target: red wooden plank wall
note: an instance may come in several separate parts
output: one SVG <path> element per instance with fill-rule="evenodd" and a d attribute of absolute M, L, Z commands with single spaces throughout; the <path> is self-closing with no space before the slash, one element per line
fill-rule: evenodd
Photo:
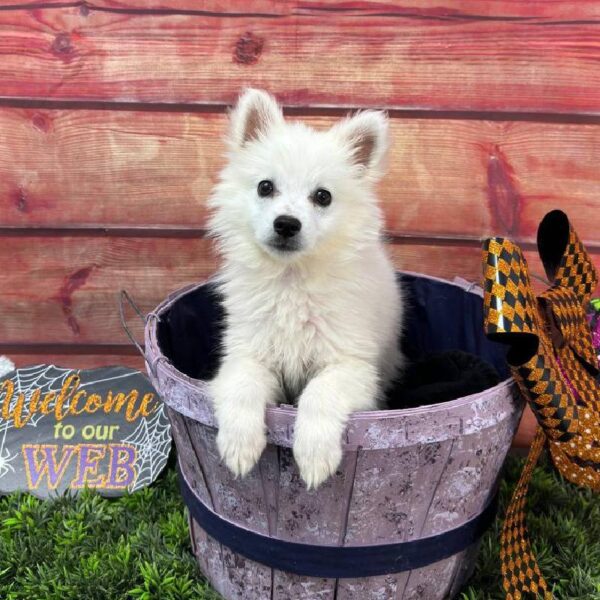
<path fill-rule="evenodd" d="M 263 87 L 276 94 L 290 114 L 317 126 L 326 126 L 351 108 L 376 107 L 390 111 L 392 134 L 390 173 L 380 186 L 393 253 L 399 266 L 442 276 L 479 279 L 479 241 L 488 234 L 511 235 L 532 250 L 537 224 L 544 212 L 557 207 L 567 210 L 594 255 L 600 257 L 600 11 L 600 2 L 553 0 L 412 0 L 398 1 L 285 0 L 120 0 L 23 2 L 7 0 L 0 5 L 0 351 L 11 354 L 21 364 L 48 359 L 83 367 L 114 362 L 141 365 L 117 323 L 116 292 L 126 286 L 146 311 L 154 306 L 171 290 L 212 273 L 216 263 L 209 243 L 204 239 L 205 199 L 221 164 L 225 111 L 244 85 Z M 532 251 L 533 272 L 543 273 Z"/>

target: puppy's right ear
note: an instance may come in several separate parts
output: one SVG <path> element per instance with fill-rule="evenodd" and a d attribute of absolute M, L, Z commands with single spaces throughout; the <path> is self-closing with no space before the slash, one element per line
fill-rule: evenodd
<path fill-rule="evenodd" d="M 267 133 L 270 128 L 283 122 L 283 114 L 275 99 L 265 91 L 249 88 L 241 95 L 235 108 L 231 114 L 230 139 L 234 146 L 239 148 Z"/>

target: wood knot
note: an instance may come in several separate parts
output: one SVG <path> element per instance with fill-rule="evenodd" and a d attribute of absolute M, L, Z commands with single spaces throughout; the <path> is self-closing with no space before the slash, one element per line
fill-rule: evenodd
<path fill-rule="evenodd" d="M 67 61 L 73 56 L 75 52 L 75 48 L 71 45 L 71 38 L 70 34 L 64 32 L 57 35 L 56 36 L 52 44 L 51 49 L 52 53 L 60 58 L 65 61 Z"/>
<path fill-rule="evenodd" d="M 22 213 L 28 213 L 28 208 L 27 198 L 24 189 L 20 186 L 16 191 L 14 198 L 14 203 L 18 211 Z"/>
<path fill-rule="evenodd" d="M 257 36 L 250 32 L 246 32 L 237 40 L 233 56 L 233 61 L 240 64 L 249 65 L 257 63 L 264 47 L 264 39 Z"/>
<path fill-rule="evenodd" d="M 507 158 L 498 146 L 494 145 L 487 150 L 488 155 L 487 176 L 487 192 L 490 214 L 492 218 L 491 225 L 495 234 L 500 235 L 516 235 L 520 233 L 520 215 L 522 200 L 517 184 L 517 178 L 512 167 Z"/>
<path fill-rule="evenodd" d="M 35 128 L 45 133 L 49 131 L 51 124 L 51 122 L 48 116 L 42 113 L 36 113 L 32 119 L 32 123 Z"/>
<path fill-rule="evenodd" d="M 62 310 L 68 326 L 74 335 L 80 335 L 80 326 L 73 312 L 73 295 L 79 289 L 84 286 L 96 265 L 82 268 L 66 276 L 56 298 L 62 304 Z"/>

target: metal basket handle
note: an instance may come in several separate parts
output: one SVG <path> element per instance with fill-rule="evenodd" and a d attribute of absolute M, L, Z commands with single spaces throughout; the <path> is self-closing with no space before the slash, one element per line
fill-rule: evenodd
<path fill-rule="evenodd" d="M 125 315 L 125 302 L 127 302 L 134 310 L 144 324 L 146 323 L 146 317 L 134 301 L 126 290 L 121 290 L 119 293 L 119 314 L 122 327 L 128 337 L 138 350 L 142 357 L 145 359 L 145 353 L 144 349 L 135 338 L 127 323 Z"/>
<path fill-rule="evenodd" d="M 157 379 L 157 366 L 160 361 L 168 361 L 162 354 L 157 357 L 150 363 L 145 353 L 145 349 L 135 338 L 127 323 L 125 312 L 125 303 L 128 303 L 138 316 L 144 325 L 146 326 L 150 318 L 160 320 L 158 316 L 155 312 L 151 312 L 145 315 L 126 290 L 122 289 L 119 293 L 118 301 L 120 320 L 122 327 L 129 339 L 136 348 L 144 360 L 152 376 Z"/>

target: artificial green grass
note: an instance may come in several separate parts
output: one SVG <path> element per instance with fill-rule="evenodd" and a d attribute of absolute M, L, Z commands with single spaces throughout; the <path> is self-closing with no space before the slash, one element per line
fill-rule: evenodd
<path fill-rule="evenodd" d="M 551 466 L 548 459 L 544 458 L 534 472 L 528 496 L 527 524 L 533 548 L 542 572 L 551 586 L 556 600 L 600 600 L 600 494 L 594 494 L 590 489 L 582 489 L 567 482 Z M 460 600 L 504 600 L 505 596 L 501 587 L 499 552 L 499 539 L 504 511 L 522 468 L 524 460 L 510 456 L 505 465 L 503 482 L 501 488 L 501 506 L 498 518 L 483 539 L 474 575 L 463 590 Z"/>
<path fill-rule="evenodd" d="M 152 487 L 116 500 L 108 500 L 88 491 L 77 498 L 68 495 L 53 501 L 41 501 L 27 494 L 13 494 L 0 499 L 0 600 L 216 600 L 220 597 L 213 592 L 200 575 L 190 549 L 186 517 L 180 500 L 176 476 L 172 465 Z M 529 498 L 528 524 L 542 571 L 553 585 L 556 599 L 600 599 L 600 497 L 567 483 L 545 463 L 535 471 Z M 498 548 L 500 520 L 485 536 L 474 575 L 460 596 L 461 600 L 492 600 L 505 598 L 501 588 Z M 501 505 L 505 505 L 522 466 L 522 459 L 510 457 L 505 468 L 506 478 L 501 490 Z"/>

